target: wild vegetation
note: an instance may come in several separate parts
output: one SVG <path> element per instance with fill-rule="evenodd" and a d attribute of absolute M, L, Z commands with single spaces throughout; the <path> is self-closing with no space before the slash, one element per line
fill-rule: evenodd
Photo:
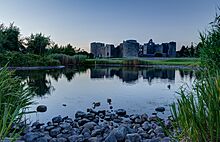
<path fill-rule="evenodd" d="M 90 58 L 92 58 L 92 55 L 85 51 L 80 49 L 77 49 L 68 43 L 66 46 L 60 46 L 51 41 L 50 37 L 46 36 L 41 33 L 32 34 L 28 37 L 21 37 L 20 33 L 20 29 L 12 23 L 8 27 L 3 24 L 0 24 L 0 66 L 3 66 L 8 63 L 9 66 L 54 66 L 63 64 L 63 62 L 59 62 L 62 60 L 57 59 L 57 54 L 62 54 L 67 57 L 70 58 L 72 62 L 70 64 L 74 62 L 79 63 L 78 59 Z M 83 55 L 83 58 L 81 58 L 82 56 L 79 58 L 75 55 Z M 71 57 L 74 56 L 76 57 Z M 75 60 L 77 61 L 72 61 Z"/>
<path fill-rule="evenodd" d="M 195 142 L 203 141 L 207 141 L 216 142 L 220 141 L 220 74 L 219 76 L 220 63 L 220 15 L 217 14 L 216 18 L 211 24 L 211 29 L 206 33 L 200 33 L 201 38 L 200 47 L 201 45 L 200 53 L 201 58 L 201 62 L 203 66 L 201 73 L 201 77 L 196 81 L 194 87 L 187 89 L 183 87 L 179 93 L 181 97 L 172 105 L 171 110 L 173 115 L 174 121 L 173 125 L 176 131 L 178 140 L 187 141 L 197 141 Z"/>
<path fill-rule="evenodd" d="M 115 59 L 86 59 L 85 64 L 90 65 L 98 64 L 103 65 L 115 65 L 113 64 L 122 65 L 132 66 L 139 65 L 177 65 L 194 66 L 199 66 L 200 64 L 200 60 L 196 58 L 180 58 L 172 59 L 150 60 L 138 58 L 136 59 L 129 59 L 117 58 Z"/>
<path fill-rule="evenodd" d="M 19 134 L 20 131 L 17 131 L 17 129 L 11 129 L 19 126 L 17 126 L 21 121 L 21 119 L 23 114 L 23 110 L 31 104 L 33 103 L 32 100 L 33 94 L 30 88 L 21 82 L 18 78 L 14 78 L 13 76 L 13 72 L 8 71 L 6 68 L 4 68 L 0 70 L 0 141 L 10 136 L 10 141 L 14 141 Z"/>

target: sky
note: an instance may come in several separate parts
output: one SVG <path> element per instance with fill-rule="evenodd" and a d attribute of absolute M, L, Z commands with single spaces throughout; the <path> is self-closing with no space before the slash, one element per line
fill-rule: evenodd
<path fill-rule="evenodd" d="M 213 20 L 220 4 L 219 0 L 0 0 L 0 23 L 7 25 L 12 22 L 20 28 L 21 36 L 25 37 L 30 35 L 32 33 L 42 33 L 49 37 L 57 44 L 64 45 L 69 43 L 76 47 L 90 51 L 90 43 L 94 41 L 114 44 L 117 45 L 124 40 L 135 39 L 142 44 L 147 42 L 152 39 L 157 43 L 176 41 L 178 50 L 183 45 L 191 45 L 191 41 L 196 45 L 199 41 L 199 32 L 203 32 L 209 27 L 209 23 Z"/>

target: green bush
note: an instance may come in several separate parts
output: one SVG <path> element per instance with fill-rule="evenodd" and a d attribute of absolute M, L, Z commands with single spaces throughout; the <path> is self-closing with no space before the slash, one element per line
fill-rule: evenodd
<path fill-rule="evenodd" d="M 15 132 L 17 131 L 11 129 L 13 124 L 14 125 L 18 125 L 21 120 L 23 114 L 23 110 L 33 103 L 31 100 L 32 100 L 33 94 L 30 88 L 24 84 L 20 83 L 22 82 L 17 78 L 12 76 L 14 75 L 10 72 L 5 68 L 4 68 L 0 70 L 0 141 L 4 139 L 5 137 L 9 137 L 12 139 L 9 141 L 13 141 L 18 137 L 19 133 Z M 21 127 L 20 130 L 21 132 Z"/>
<path fill-rule="evenodd" d="M 55 66 L 60 65 L 60 63 L 59 61 L 49 57 L 50 56 L 42 56 L 34 54 L 28 54 L 30 53 L 25 54 L 17 52 L 7 52 L 5 53 L 1 53 L 0 56 L 0 65 L 3 66 L 8 63 L 8 66 Z"/>

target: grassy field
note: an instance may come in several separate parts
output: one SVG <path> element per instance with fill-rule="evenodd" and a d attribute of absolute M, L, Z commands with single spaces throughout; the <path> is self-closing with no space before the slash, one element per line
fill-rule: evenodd
<path fill-rule="evenodd" d="M 197 58 L 148 58 L 137 58 L 133 59 L 121 58 L 112 58 L 108 59 L 88 59 L 84 62 L 87 64 L 109 64 L 130 65 L 176 65 L 193 66 L 199 66 L 200 64 L 200 60 Z"/>

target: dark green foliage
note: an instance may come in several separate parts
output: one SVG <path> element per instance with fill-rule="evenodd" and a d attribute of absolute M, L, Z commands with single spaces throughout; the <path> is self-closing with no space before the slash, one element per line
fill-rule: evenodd
<path fill-rule="evenodd" d="M 19 28 L 13 25 L 13 23 L 8 27 L 4 26 L 4 24 L 1 24 L 0 27 L 0 51 L 5 51 L 3 50 L 10 51 L 19 51 L 21 46 L 21 41 L 19 41 L 20 32 Z"/>
<path fill-rule="evenodd" d="M 201 43 L 200 41 L 201 51 L 200 49 L 201 55 L 201 63 L 209 69 L 219 69 L 220 67 L 220 16 L 218 15 L 216 15 L 215 21 L 211 23 L 211 30 L 210 30 L 205 33 L 204 34 L 200 33 Z"/>
<path fill-rule="evenodd" d="M 32 53 L 40 55 L 43 55 L 46 51 L 46 47 L 50 45 L 50 38 L 45 36 L 41 33 L 37 34 L 31 34 L 31 36 L 27 38 L 27 50 Z"/>
<path fill-rule="evenodd" d="M 60 65 L 60 62 L 57 60 L 53 59 L 48 56 L 42 56 L 34 54 L 25 54 L 18 52 L 7 52 L 3 53 L 0 53 L 0 66 L 3 66 L 8 63 L 8 66 L 55 66 Z"/>

